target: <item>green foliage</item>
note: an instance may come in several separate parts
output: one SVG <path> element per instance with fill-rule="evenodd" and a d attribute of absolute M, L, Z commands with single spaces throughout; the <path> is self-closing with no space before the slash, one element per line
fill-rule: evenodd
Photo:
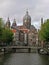
<path fill-rule="evenodd" d="M 2 37 L 3 25 L 3 20 L 4 19 L 0 18 L 0 43 L 2 38 Z"/>
<path fill-rule="evenodd" d="M 39 36 L 40 40 L 42 40 L 48 42 L 49 42 L 49 20 L 48 18 L 44 24 L 43 23 L 39 32 Z"/>
<path fill-rule="evenodd" d="M 8 28 L 4 28 L 4 23 L 2 22 L 4 22 L 2 18 L 0 18 L 0 43 L 6 43 L 6 46 L 8 44 L 9 45 L 11 41 L 12 43 L 13 38 L 13 34 L 11 30 Z"/>
<path fill-rule="evenodd" d="M 4 30 L 3 31 L 2 36 L 2 40 L 3 42 L 8 44 L 8 46 L 13 39 L 13 34 L 10 29 L 6 29 Z"/>

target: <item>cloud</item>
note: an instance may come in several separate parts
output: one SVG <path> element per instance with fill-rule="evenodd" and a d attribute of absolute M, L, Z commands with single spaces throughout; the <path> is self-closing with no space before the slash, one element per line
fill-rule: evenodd
<path fill-rule="evenodd" d="M 9 16 L 12 21 L 14 17 L 15 17 L 17 21 L 19 20 L 19 22 L 16 22 L 19 24 L 22 23 L 23 19 L 24 14 L 25 16 L 26 9 L 30 10 L 29 11 L 29 15 L 31 16 L 32 20 L 32 25 L 33 23 L 33 22 L 37 21 L 37 23 L 36 24 L 38 23 L 39 25 L 40 23 L 39 24 L 41 17 L 45 18 L 43 19 L 49 18 L 49 0 L 0 0 L 0 17 L 3 17 L 5 19 Z M 38 27 L 39 27 L 39 26 L 38 25 Z M 36 26 L 36 25 L 35 25 L 35 26 Z"/>

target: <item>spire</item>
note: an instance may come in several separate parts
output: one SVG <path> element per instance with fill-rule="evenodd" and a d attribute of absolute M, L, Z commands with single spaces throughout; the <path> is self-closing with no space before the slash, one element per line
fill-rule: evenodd
<path fill-rule="evenodd" d="M 7 18 L 6 27 L 9 28 L 10 28 L 10 22 L 9 17 Z"/>
<path fill-rule="evenodd" d="M 7 22 L 10 22 L 9 17 L 7 18 Z"/>
<path fill-rule="evenodd" d="M 43 18 L 41 18 L 41 26 L 43 23 Z"/>
<path fill-rule="evenodd" d="M 12 28 L 16 28 L 17 26 L 15 17 L 12 24 Z"/>
<path fill-rule="evenodd" d="M 8 19 L 9 21 L 9 16 Z"/>
<path fill-rule="evenodd" d="M 14 23 L 16 23 L 16 19 L 14 17 Z"/>
<path fill-rule="evenodd" d="M 26 9 L 26 13 L 28 16 L 28 9 Z"/>

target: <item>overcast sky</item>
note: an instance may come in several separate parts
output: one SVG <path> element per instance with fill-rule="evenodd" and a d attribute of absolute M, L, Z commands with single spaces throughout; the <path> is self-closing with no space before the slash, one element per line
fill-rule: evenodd
<path fill-rule="evenodd" d="M 31 19 L 32 23 L 33 24 L 34 24 L 36 28 L 39 28 L 40 24 L 39 26 L 41 17 L 43 17 L 45 19 L 49 18 L 49 0 L 0 0 L 0 17 L 1 17 L 5 20 L 6 20 L 8 16 L 9 16 L 9 17 L 11 21 L 12 21 L 15 17 L 18 25 L 21 24 L 22 24 L 23 18 L 24 14 L 25 16 L 26 10 L 27 8 L 29 12 L 29 16 L 30 14 L 32 21 Z"/>

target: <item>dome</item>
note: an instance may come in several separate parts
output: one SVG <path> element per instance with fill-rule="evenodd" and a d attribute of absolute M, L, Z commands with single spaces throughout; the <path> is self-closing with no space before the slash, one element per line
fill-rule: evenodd
<path fill-rule="evenodd" d="M 26 11 L 26 13 L 24 17 L 23 18 L 23 25 L 27 28 L 29 29 L 31 25 L 31 18 L 29 14 L 28 15 L 28 11 Z"/>
<path fill-rule="evenodd" d="M 31 18 L 29 14 L 28 15 L 28 11 L 26 11 L 26 13 L 24 17 L 23 16 L 23 20 L 31 20 Z"/>

